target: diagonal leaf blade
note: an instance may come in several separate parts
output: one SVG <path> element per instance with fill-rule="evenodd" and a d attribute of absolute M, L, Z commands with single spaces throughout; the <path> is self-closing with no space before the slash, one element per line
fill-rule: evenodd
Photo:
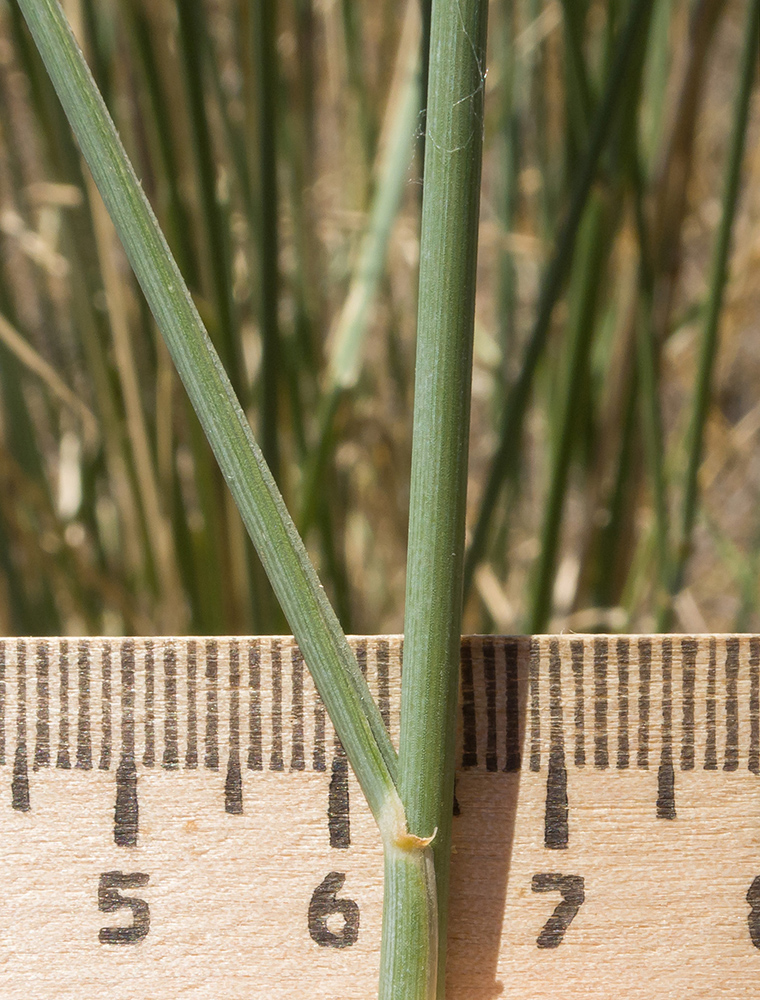
<path fill-rule="evenodd" d="M 305 658 L 321 696 L 374 815 L 382 827 L 403 822 L 403 811 L 395 787 L 396 755 L 380 715 L 271 474 L 129 160 L 93 78 L 57 0 L 17 0 L 96 183 L 233 496 Z"/>

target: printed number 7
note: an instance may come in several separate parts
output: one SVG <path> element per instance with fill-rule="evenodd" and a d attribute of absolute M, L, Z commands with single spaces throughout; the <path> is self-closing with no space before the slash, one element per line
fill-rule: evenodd
<path fill-rule="evenodd" d="M 583 877 L 574 875 L 564 875 L 556 873 L 542 873 L 533 875 L 531 888 L 535 892 L 550 892 L 557 891 L 561 894 L 562 899 L 542 929 L 537 939 L 537 947 L 541 949 L 557 948 L 562 942 L 565 932 L 576 915 L 585 898 Z"/>

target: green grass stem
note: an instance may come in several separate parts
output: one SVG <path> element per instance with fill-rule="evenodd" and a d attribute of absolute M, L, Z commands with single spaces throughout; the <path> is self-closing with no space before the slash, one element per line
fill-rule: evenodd
<path fill-rule="evenodd" d="M 562 366 L 557 439 L 554 446 L 553 464 L 548 495 L 545 505 L 540 554 L 536 570 L 531 608 L 527 629 L 529 633 L 539 633 L 545 630 L 551 614 L 552 596 L 563 511 L 573 447 L 583 406 L 581 387 L 587 372 L 594 331 L 600 283 L 599 275 L 603 270 L 608 249 L 607 223 L 604 198 L 595 193 L 591 198 L 579 234 L 575 268 L 577 277 L 572 282 L 570 312 L 568 323 L 568 345 L 567 364 Z"/>
<path fill-rule="evenodd" d="M 688 460 L 679 527 L 680 533 L 670 590 L 671 602 L 681 589 L 690 552 L 699 499 L 698 478 L 702 457 L 704 432 L 711 400 L 711 385 L 717 349 L 720 317 L 727 278 L 731 236 L 739 192 L 742 161 L 746 137 L 752 89 L 757 70 L 760 39 L 760 0 L 749 0 L 730 144 L 727 160 L 722 201 L 722 215 L 715 241 L 706 317 L 701 339 L 697 379 L 694 395 L 688 446 Z M 672 619 L 672 602 L 662 612 L 657 627 L 666 631 Z"/>
<path fill-rule="evenodd" d="M 654 322 L 654 280 L 649 259 L 650 241 L 645 217 L 640 180 L 636 171 L 634 199 L 640 258 L 639 270 L 640 300 L 636 324 L 636 348 L 638 383 L 640 390 L 641 429 L 646 464 L 653 494 L 656 547 L 657 581 L 658 592 L 656 603 L 660 607 L 667 591 L 670 569 L 671 549 L 668 495 L 664 464 L 664 439 L 659 394 L 659 375 L 658 354 Z"/>
<path fill-rule="evenodd" d="M 519 87 L 518 66 L 514 44 L 516 12 L 512 4 L 504 4 L 500 10 L 495 32 L 491 29 L 492 38 L 496 34 L 495 49 L 499 54 L 501 64 L 500 78 L 498 134 L 499 158 L 499 183 L 497 209 L 500 224 L 505 234 L 511 232 L 516 222 L 519 200 L 519 181 L 521 133 L 520 110 L 518 106 Z M 517 298 L 517 277 L 513 253 L 508 247 L 502 247 L 499 252 L 500 262 L 498 293 L 499 341 L 502 354 L 503 386 L 507 385 L 508 367 L 511 360 L 515 334 L 515 314 Z"/>
<path fill-rule="evenodd" d="M 567 65 L 569 115 L 576 140 L 583 146 L 587 138 L 588 130 L 593 118 L 593 97 L 589 81 L 583 49 L 584 25 L 587 12 L 587 5 L 576 0 L 562 0 L 564 33 Z"/>
<path fill-rule="evenodd" d="M 646 29 L 652 0 L 642 0 L 631 5 L 626 23 L 621 30 L 607 83 L 591 129 L 589 143 L 575 181 L 568 211 L 557 241 L 556 248 L 542 282 L 535 321 L 523 355 L 519 375 L 508 393 L 502 417 L 498 444 L 492 460 L 476 517 L 471 541 L 466 555 L 464 577 L 464 594 L 468 594 L 475 569 L 485 554 L 492 520 L 504 482 L 514 468 L 520 448 L 523 422 L 535 373 L 550 330 L 552 316 L 570 267 L 577 234 L 597 169 L 599 158 L 610 135 L 620 101 L 624 95 L 627 75 L 640 32 Z"/>
<path fill-rule="evenodd" d="M 136 54 L 140 83 L 141 107 L 146 122 L 154 124 L 149 134 L 153 144 L 155 168 L 159 173 L 162 201 L 165 205 L 166 231 L 168 241 L 190 289 L 198 286 L 198 269 L 188 214 L 180 193 L 179 184 L 180 174 L 169 115 L 169 103 L 164 93 L 157 63 L 156 47 L 150 23 L 140 0 L 128 0 L 123 5 L 122 14 Z"/>
<path fill-rule="evenodd" d="M 364 56 L 364 41 L 362 34 L 363 7 L 354 0 L 341 0 L 343 35 L 345 49 L 347 84 L 353 96 L 355 107 L 354 113 L 360 146 L 362 163 L 359 173 L 367 179 L 375 153 L 377 128 L 367 90 L 367 81 L 363 66 Z"/>
<path fill-rule="evenodd" d="M 483 0 L 434 0 L 432 9 L 422 221 L 405 626 L 401 730 L 399 754 L 399 785 L 412 833 L 432 840 L 438 907 L 438 996 L 443 997 L 454 771 L 455 718 L 458 690 L 467 471 L 483 121 L 487 3 Z M 387 917 L 388 940 L 381 959 L 381 997 L 423 1000 L 424 960 L 414 908 L 408 905 L 391 925 Z M 393 970 L 409 968 L 409 990 L 390 992 Z M 430 973 L 437 961 L 430 955 Z M 395 905 L 391 894 L 386 909 Z"/>
<path fill-rule="evenodd" d="M 206 60 L 204 56 L 206 29 L 203 5 L 179 2 L 177 8 L 181 59 L 191 119 L 193 149 L 207 253 L 206 263 L 215 315 L 212 329 L 215 333 L 214 342 L 238 396 L 246 403 L 249 395 L 235 330 L 234 311 L 230 284 L 229 249 L 221 207 L 217 198 L 217 180 L 213 154 L 211 132 L 206 109 L 203 83 Z"/>
<path fill-rule="evenodd" d="M 592 583 L 590 589 L 593 606 L 601 608 L 615 606 L 620 589 L 621 567 L 625 564 L 620 556 L 629 520 L 626 515 L 631 499 L 635 494 L 631 485 L 632 471 L 635 467 L 634 455 L 636 442 L 638 401 L 637 372 L 633 369 L 623 409 L 615 467 L 606 505 L 608 512 L 608 521 L 599 533 L 595 553 Z"/>
<path fill-rule="evenodd" d="M 259 320 L 262 348 L 262 356 L 260 380 L 261 414 L 260 430 L 263 454 L 276 480 L 280 472 L 280 454 L 278 420 L 281 355 L 278 313 L 279 293 L 279 242 L 277 163 L 277 103 L 278 81 L 276 42 L 277 24 L 277 0 L 253 0 L 251 21 L 251 40 L 257 79 L 258 112 L 259 190 L 259 270 L 260 286 L 259 303 L 260 311 Z"/>

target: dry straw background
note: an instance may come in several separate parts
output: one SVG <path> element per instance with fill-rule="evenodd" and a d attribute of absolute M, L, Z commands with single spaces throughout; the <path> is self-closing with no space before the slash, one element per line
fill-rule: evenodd
<path fill-rule="evenodd" d="M 276 24 L 249 22 L 260 7 L 236 0 L 208 0 L 182 23 L 172 0 L 65 0 L 64 5 L 211 333 L 230 352 L 237 386 L 290 507 L 308 527 L 308 544 L 347 631 L 400 632 L 403 618 L 420 192 L 420 115 L 402 156 L 382 173 L 418 42 L 417 0 L 291 0 L 276 4 Z M 686 632 L 760 629 L 760 95 L 754 86 L 699 474 L 699 505 L 682 588 L 670 596 L 662 572 L 654 484 L 665 499 L 668 560 L 678 552 L 690 424 L 749 0 L 656 0 L 638 88 L 629 83 L 595 185 L 597 229 L 588 210 L 535 377 L 522 435 L 515 435 L 517 463 L 494 508 L 491 529 L 467 599 L 464 631 L 518 632 L 531 628 L 648 632 L 663 623 Z M 85 170 L 14 3 L 0 2 L 0 634 L 267 633 L 286 628 Z M 589 116 L 600 105 L 612 47 L 628 4 L 595 0 L 566 6 L 554 0 L 492 0 L 490 17 L 468 518 L 473 531 L 500 434 L 501 415 L 531 332 L 542 275 L 551 259 L 585 148 L 588 124 L 570 56 L 567 8 L 578 18 Z M 355 381 L 338 393 L 329 382 L 335 333 L 351 287 L 362 277 L 362 244 L 384 182 L 402 190 L 364 327 Z M 654 474 L 645 449 L 635 333 L 643 324 L 654 347 L 661 427 L 661 472 Z M 563 452 L 569 460 L 556 549 L 549 560 L 550 602 L 535 599 L 537 563 L 547 544 L 547 486 Z M 560 443 L 575 311 L 583 292 L 587 349 L 570 386 L 572 432 Z M 648 310 L 641 285 L 642 250 L 653 279 L 654 307 Z M 331 415 L 320 467 L 314 472 L 325 411 Z"/>

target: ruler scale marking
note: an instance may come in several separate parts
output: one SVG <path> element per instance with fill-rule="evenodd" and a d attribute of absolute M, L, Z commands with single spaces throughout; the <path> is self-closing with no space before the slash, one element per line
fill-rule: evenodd
<path fill-rule="evenodd" d="M 292 705 L 291 710 L 292 732 L 292 743 L 290 765 L 290 771 L 305 771 L 304 736 L 304 661 L 302 653 L 298 647 L 294 646 L 291 652 L 292 686 Z M 363 668 L 362 672 L 366 675 L 367 666 L 366 661 L 366 644 L 362 644 L 363 654 L 359 661 Z"/>
<path fill-rule="evenodd" d="M 325 733 L 326 727 L 326 711 L 320 695 L 317 691 L 315 695 L 314 714 L 314 739 L 313 760 L 312 767 L 315 772 L 324 772 L 326 768 Z"/>
<path fill-rule="evenodd" d="M 274 639 L 270 648 L 272 694 L 271 718 L 272 736 L 272 746 L 270 758 L 269 769 L 275 771 L 284 771 L 282 724 L 282 683 L 280 640 Z"/>
<path fill-rule="evenodd" d="M 750 651 L 749 660 L 750 692 L 749 706 L 750 724 L 750 742 L 748 756 L 748 769 L 754 774 L 760 774 L 760 637 L 754 635 L 750 640 L 749 647 Z"/>
<path fill-rule="evenodd" d="M 112 669 L 110 644 L 104 644 L 101 653 L 101 748 L 99 760 L 99 770 L 110 770 L 112 746 L 111 693 Z"/>
<path fill-rule="evenodd" d="M 695 766 L 695 697 L 696 663 L 698 648 L 696 640 L 692 639 L 684 639 L 681 644 L 682 658 L 682 735 L 680 765 L 682 771 L 693 770 Z"/>
<path fill-rule="evenodd" d="M 355 656 L 362 675 L 366 681 L 367 675 L 367 645 L 365 640 L 359 640 L 354 647 Z"/>
<path fill-rule="evenodd" d="M 135 706 L 136 702 L 135 651 L 135 644 L 132 639 L 123 640 L 120 653 L 121 675 L 121 748 L 122 756 L 134 756 L 135 750 Z"/>
<path fill-rule="evenodd" d="M 343 745 L 335 734 L 331 777 L 328 794 L 328 828 L 330 847 L 338 849 L 346 849 L 350 847 L 351 840 L 350 825 L 348 775 L 348 763 Z"/>
<path fill-rule="evenodd" d="M 156 753 L 155 744 L 155 666 L 154 643 L 148 639 L 145 643 L 144 657 L 145 667 L 145 705 L 143 765 L 149 768 L 154 766 Z"/>
<path fill-rule="evenodd" d="M 205 746 L 204 766 L 208 769 L 215 771 L 219 769 L 219 737 L 218 678 L 218 645 L 216 640 L 207 640 L 205 646 L 206 709 Z"/>
<path fill-rule="evenodd" d="M 59 650 L 59 658 L 60 680 L 59 692 L 60 706 L 58 746 L 56 767 L 60 769 L 70 769 L 71 766 L 69 736 L 69 644 L 67 640 L 61 640 Z"/>
<path fill-rule="evenodd" d="M 390 704 L 389 659 L 389 644 L 387 640 L 381 640 L 377 643 L 376 656 L 376 661 L 378 692 L 378 706 L 387 730 L 390 732 L 391 727 Z"/>
<path fill-rule="evenodd" d="M 739 639 L 731 636 L 726 642 L 726 658 L 725 662 L 726 690 L 725 712 L 726 720 L 726 733 L 725 752 L 723 770 L 728 771 L 738 770 L 739 736 L 738 692 L 739 658 Z"/>
<path fill-rule="evenodd" d="M 486 768 L 489 772 L 498 770 L 497 753 L 496 707 L 496 676 L 494 643 L 486 641 L 483 645 L 482 650 L 486 706 L 487 727 L 486 748 Z"/>
<path fill-rule="evenodd" d="M 120 656 L 121 678 L 121 745 L 120 758 L 116 776 L 116 800 L 114 814 L 114 842 L 119 846 L 136 847 L 139 828 L 139 815 L 135 753 L 135 645 L 133 640 L 126 640 L 121 645 Z"/>
<path fill-rule="evenodd" d="M 594 640 L 594 692 L 595 706 L 594 729 L 594 767 L 600 769 L 607 769 L 609 765 L 609 755 L 607 721 L 607 706 L 608 640 L 604 637 L 600 637 Z"/>
<path fill-rule="evenodd" d="M 675 794 L 675 779 L 672 748 L 672 642 L 667 639 L 662 642 L 662 690 L 661 753 L 658 774 L 657 817 L 673 821 L 676 817 Z"/>
<path fill-rule="evenodd" d="M 630 765 L 629 711 L 629 694 L 630 672 L 629 666 L 630 648 L 630 641 L 626 638 L 619 638 L 616 643 L 616 654 L 618 674 L 618 733 L 616 767 L 619 771 L 628 769 Z"/>
<path fill-rule="evenodd" d="M 717 758 L 717 733 L 716 729 L 717 717 L 716 683 L 717 661 L 717 646 L 715 638 L 711 638 L 709 644 L 709 660 L 707 677 L 706 700 L 706 741 L 704 769 L 710 771 L 718 769 Z"/>
<path fill-rule="evenodd" d="M 12 782 L 12 805 L 14 810 L 22 812 L 30 811 L 30 794 L 28 772 L 27 749 L 26 679 L 26 647 L 24 641 L 19 641 L 16 648 L 17 703 L 16 708 L 16 748 L 15 752 Z"/>
<path fill-rule="evenodd" d="M 652 644 L 651 639 L 643 638 L 638 641 L 639 695 L 638 709 L 639 713 L 637 765 L 639 769 L 647 770 L 649 766 L 649 723 Z"/>
<path fill-rule="evenodd" d="M 177 652 L 174 646 L 169 645 L 165 648 L 163 657 L 164 675 L 164 745 L 161 766 L 166 769 L 174 769 L 179 767 L 178 688 L 178 675 Z"/>
<path fill-rule="evenodd" d="M 537 773 L 540 769 L 540 740 L 541 736 L 540 713 L 539 669 L 540 655 L 539 639 L 533 638 L 530 643 L 529 666 L 530 730 L 531 737 L 530 752 L 530 770 Z"/>
<path fill-rule="evenodd" d="M 38 643 L 36 653 L 37 712 L 34 763 L 34 770 L 49 766 L 51 762 L 50 748 L 49 661 L 48 648 L 45 643 Z"/>
<path fill-rule="evenodd" d="M 558 640 L 552 639 L 550 643 L 549 660 L 550 734 L 550 745 L 546 793 L 544 845 L 550 849 L 567 849 L 569 841 L 567 775 L 564 746 L 561 682 L 561 663 Z"/>
<path fill-rule="evenodd" d="M 260 682 L 261 662 L 260 645 L 258 640 L 251 639 L 248 650 L 249 686 L 250 693 L 249 712 L 249 746 L 247 767 L 251 770 L 263 770 L 261 703 Z"/>
<path fill-rule="evenodd" d="M 77 736 L 76 763 L 76 768 L 89 771 L 92 767 L 92 746 L 90 697 L 91 689 L 91 661 L 89 645 L 81 640 L 78 645 L 77 667 L 78 681 Z"/>
<path fill-rule="evenodd" d="M 14 740 L 7 810 L 21 821 L 47 822 L 47 765 L 90 771 L 97 750 L 100 770 L 110 770 L 113 724 L 118 736 L 116 773 L 96 780 L 114 783 L 113 850 L 142 848 L 109 864 L 115 871 L 100 877 L 134 878 L 127 872 L 152 872 L 142 891 L 123 880 L 124 896 L 147 900 L 160 873 L 151 868 L 142 849 L 161 833 L 154 823 L 140 829 L 138 766 L 163 765 L 154 777 L 173 782 L 185 744 L 190 758 L 192 742 L 191 690 L 204 709 L 200 723 L 204 769 L 219 770 L 224 757 L 224 780 L 210 773 L 203 781 L 217 783 L 218 812 L 234 817 L 244 814 L 241 755 L 247 753 L 249 770 L 275 770 L 276 783 L 299 781 L 298 772 L 322 772 L 324 848 L 344 850 L 342 862 L 318 862 L 303 902 L 305 932 L 310 893 L 313 907 L 331 907 L 332 867 L 345 874 L 334 903 L 358 914 L 348 944 L 366 940 L 362 872 L 363 802 L 351 817 L 348 762 L 295 643 L 286 638 L 201 640 L 202 667 L 195 660 L 196 640 L 0 640 L 0 764 L 7 717 Z M 524 734 L 527 766 L 518 780 L 521 797 L 541 794 L 540 846 L 545 850 L 571 849 L 562 865 L 537 861 L 524 886 L 519 864 L 510 875 L 506 906 L 524 906 L 533 882 L 565 888 L 585 882 L 586 900 L 559 899 L 573 924 L 552 940 L 565 956 L 582 947 L 590 906 L 607 906 L 584 851 L 585 839 L 606 794 L 626 796 L 629 792 L 592 794 L 591 784 L 613 780 L 609 770 L 649 769 L 650 755 L 657 763 L 656 808 L 651 780 L 642 776 L 625 803 L 627 812 L 643 810 L 642 781 L 649 782 L 649 816 L 674 821 L 686 866 L 689 827 L 697 804 L 714 811 L 714 785 L 705 786 L 704 799 L 684 777 L 684 810 L 675 809 L 675 771 L 719 770 L 731 784 L 760 772 L 760 637 L 638 637 L 575 637 L 463 639 L 459 731 L 461 823 L 471 818 L 474 785 L 462 787 L 463 774 L 478 772 L 481 783 L 520 769 Z M 398 710 L 398 640 L 357 638 L 350 640 L 375 698 L 386 697 L 386 726 Z M 738 900 L 748 899 L 749 916 L 742 916 L 745 948 L 760 950 L 760 866 L 737 859 Z M 244 809 L 264 823 L 270 783 L 251 774 Z M 585 719 L 593 717 L 594 767 L 576 787 L 572 769 L 585 770 Z M 533 932 L 533 947 L 540 941 L 553 905 L 547 898 L 548 908 Z M 750 824 L 760 811 L 747 801 L 739 811 Z M 322 942 L 344 941 L 331 927 Z M 496 851 L 500 842 L 496 827 L 488 833 Z M 534 782 L 531 773 L 540 772 L 543 751 L 547 770 Z M 155 790 L 146 799 L 148 811 L 156 808 Z M 186 678 L 188 705 L 179 709 Z M 231 819 L 230 831 L 247 826 Z M 31 785 L 41 782 L 39 801 Z M 734 813 L 723 836 L 733 830 Z"/>
<path fill-rule="evenodd" d="M 243 801 L 242 778 L 240 758 L 240 662 L 238 641 L 232 640 L 229 647 L 229 673 L 230 695 L 229 718 L 229 756 L 224 790 L 225 798 L 225 813 L 232 815 L 243 815 Z"/>
<path fill-rule="evenodd" d="M 186 658 L 187 684 L 187 745 L 185 761 L 185 769 L 198 769 L 199 758 L 198 753 L 198 719 L 197 696 L 197 643 L 194 639 L 188 643 Z"/>
<path fill-rule="evenodd" d="M 574 760 L 576 767 L 584 767 L 586 762 L 585 749 L 585 717 L 584 694 L 584 655 L 585 645 L 581 639 L 574 639 L 570 643 L 575 698 L 574 717 L 575 739 Z"/>
<path fill-rule="evenodd" d="M 229 645 L 228 655 L 229 661 L 230 707 L 230 727 L 229 734 L 230 748 L 239 754 L 240 744 L 240 683 L 241 679 L 240 668 L 240 652 L 238 640 L 232 640 Z M 294 660 L 296 655 L 294 646 Z"/>
<path fill-rule="evenodd" d="M 477 740 L 475 716 L 475 701 L 471 644 L 465 641 L 462 646 L 460 676 L 461 674 L 461 706 L 463 730 L 462 765 L 465 769 L 477 765 Z"/>
<path fill-rule="evenodd" d="M 509 773 L 519 772 L 521 765 L 521 753 L 519 719 L 519 681 L 518 666 L 519 648 L 517 640 L 508 640 L 505 645 L 506 701 L 505 712 L 506 736 L 506 760 L 504 770 Z"/>
<path fill-rule="evenodd" d="M 485 697 L 486 737 L 483 759 L 479 757 L 474 729 L 466 721 L 475 711 L 474 697 L 467 697 L 473 670 L 472 646 L 463 643 L 463 766 L 495 771 L 500 766 L 497 748 L 496 645 L 488 640 L 478 645 Z M 680 641 L 680 769 L 692 770 L 696 764 L 695 719 L 697 640 L 687 637 Z M 739 639 L 730 636 L 725 643 L 725 771 L 739 768 Z M 595 765 L 602 769 L 608 765 L 608 642 L 598 637 L 592 640 L 594 664 Z M 291 645 L 290 770 L 306 769 L 305 716 L 305 666 L 299 648 Z M 581 640 L 573 639 L 560 652 L 552 645 L 549 658 L 550 755 L 558 750 L 559 724 L 564 737 L 564 699 L 558 690 L 557 663 L 567 655 L 575 684 L 582 683 Z M 674 763 L 673 640 L 661 639 L 662 703 L 660 766 L 664 787 L 671 783 L 667 772 Z M 89 688 L 92 658 L 87 640 L 77 642 L 77 765 L 86 770 L 91 757 Z M 506 770 L 514 769 L 519 750 L 516 721 L 518 644 L 514 639 L 503 643 L 505 684 L 499 697 L 504 699 Z M 35 649 L 36 715 L 35 767 L 45 766 L 50 727 L 48 646 L 37 640 Z M 172 768 L 178 765 L 177 649 L 165 643 L 163 653 L 165 675 L 164 766 Z M 122 675 L 121 757 L 135 756 L 135 642 L 124 640 L 119 651 Z M 71 646 L 67 640 L 58 641 L 58 767 L 70 768 L 70 714 Z M 757 774 L 760 734 L 760 637 L 748 639 L 748 769 Z M 628 743 L 628 689 L 630 670 L 628 639 L 618 639 L 615 645 L 618 681 L 618 768 L 625 768 Z M 648 759 L 652 639 L 639 639 L 639 766 Z M 282 643 L 275 638 L 269 648 L 273 694 L 272 763 L 276 766 L 284 751 Z M 218 642 L 211 640 L 206 643 L 207 718 L 206 741 L 207 758 L 218 754 Z M 530 640 L 529 655 L 531 770 L 540 770 L 540 713 L 538 664 L 542 655 L 537 640 Z M 717 743 L 716 641 L 709 636 L 709 659 L 707 668 L 705 769 L 716 763 L 713 748 Z M 102 757 L 110 755 L 111 690 L 110 685 L 112 646 L 104 644 L 101 651 L 101 769 L 108 769 Z M 314 714 L 312 770 L 321 771 L 327 715 L 315 691 L 310 695 Z M 230 673 L 230 747 L 240 749 L 240 667 Z M 258 643 L 249 643 L 249 684 L 255 692 L 260 669 Z M 26 700 L 26 645 L 16 643 L 17 679 Z M 154 648 L 153 642 L 143 650 L 142 665 L 147 706 Z M 582 701 L 575 690 L 575 764 L 582 767 L 581 736 L 578 723 Z M 251 699 L 250 747 L 263 735 L 256 731 L 256 698 Z M 26 743 L 26 707 L 16 718 L 25 735 L 17 727 L 17 743 Z M 336 741 L 334 771 L 341 775 L 343 750 Z M 239 646 L 230 643 L 226 659 L 239 665 Z M 365 641 L 356 644 L 367 671 L 368 651 Z"/>

